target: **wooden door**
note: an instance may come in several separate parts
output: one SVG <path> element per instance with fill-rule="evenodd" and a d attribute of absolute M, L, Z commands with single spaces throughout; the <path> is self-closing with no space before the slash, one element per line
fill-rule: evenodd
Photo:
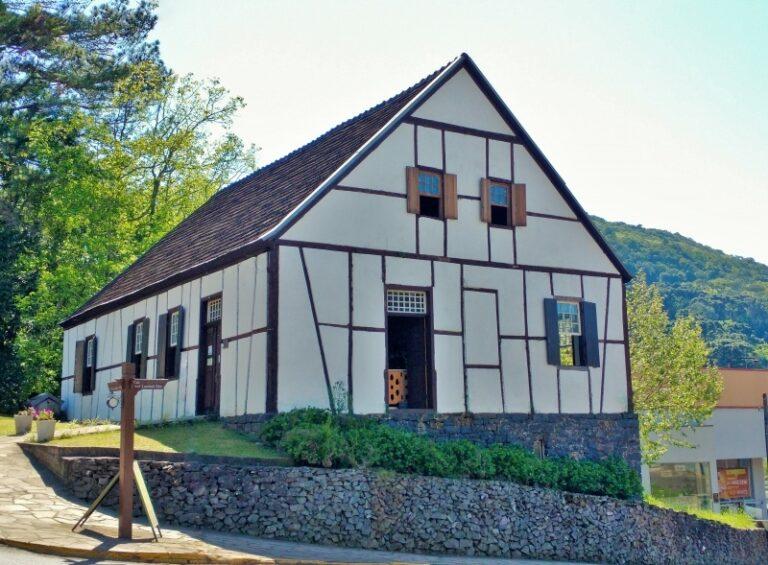
<path fill-rule="evenodd" d="M 219 319 L 205 324 L 202 329 L 200 356 L 200 378 L 198 388 L 198 414 L 218 414 L 219 407 L 221 378 L 220 377 L 221 339 L 221 323 Z"/>

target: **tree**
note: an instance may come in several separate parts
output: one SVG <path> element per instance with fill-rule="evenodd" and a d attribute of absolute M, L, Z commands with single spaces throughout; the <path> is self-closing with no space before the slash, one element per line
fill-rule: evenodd
<path fill-rule="evenodd" d="M 61 358 L 61 330 L 57 324 L 216 191 L 255 166 L 255 151 L 230 132 L 233 116 L 243 105 L 242 99 L 232 96 L 216 82 L 178 76 L 161 64 L 156 43 L 146 40 L 156 21 L 155 2 L 67 0 L 0 2 L 0 204 L 0 275 L 0 410 L 9 410 L 33 392 L 57 392 Z"/>
<path fill-rule="evenodd" d="M 643 459 L 649 463 L 655 461 L 671 446 L 691 446 L 684 438 L 684 429 L 699 425 L 710 416 L 722 391 L 722 379 L 716 369 L 708 365 L 709 350 L 702 336 L 701 327 L 691 316 L 680 317 L 671 324 L 657 286 L 646 283 L 645 275 L 641 272 L 629 288 L 627 296 L 627 308 L 632 378 L 635 408 L 639 418 Z"/>

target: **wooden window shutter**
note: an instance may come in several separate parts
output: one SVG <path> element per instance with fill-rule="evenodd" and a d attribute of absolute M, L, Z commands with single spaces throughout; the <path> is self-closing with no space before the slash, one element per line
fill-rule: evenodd
<path fill-rule="evenodd" d="M 158 335 L 157 350 L 157 361 L 156 378 L 165 378 L 167 374 L 167 318 L 167 314 L 161 314 L 158 319 L 158 326 L 157 331 Z"/>
<path fill-rule="evenodd" d="M 90 384 L 90 389 L 92 393 L 95 390 L 96 386 L 97 357 L 98 349 L 97 350 L 98 341 L 96 335 L 92 339 L 92 348 L 93 354 L 92 361 L 92 365 L 89 372 Z"/>
<path fill-rule="evenodd" d="M 592 367 L 600 367 L 599 345 L 597 326 L 596 305 L 590 302 L 581 302 L 582 329 L 582 359 L 585 365 Z"/>
<path fill-rule="evenodd" d="M 141 323 L 143 324 L 142 337 L 142 349 L 140 365 L 140 378 L 146 378 L 147 373 L 147 369 L 149 337 L 149 319 L 145 318 Z"/>
<path fill-rule="evenodd" d="M 76 341 L 74 367 L 74 376 L 73 393 L 82 393 L 83 389 L 83 380 L 85 369 L 85 340 Z"/>
<path fill-rule="evenodd" d="M 481 179 L 481 221 L 487 223 L 491 223 L 490 187 L 490 180 L 485 178 Z"/>
<path fill-rule="evenodd" d="M 549 365 L 560 365 L 560 345 L 557 310 L 557 300 L 546 298 L 544 301 L 544 306 L 546 337 L 547 361 Z"/>
<path fill-rule="evenodd" d="M 526 184 L 512 184 L 511 188 L 512 192 L 511 196 L 512 210 L 512 226 L 527 226 L 526 191 Z"/>
<path fill-rule="evenodd" d="M 129 363 L 133 361 L 132 360 L 134 351 L 135 323 L 130 323 L 127 329 L 126 351 L 125 362 Z"/>
<path fill-rule="evenodd" d="M 458 205 L 457 182 L 457 178 L 455 174 L 448 174 L 444 174 L 443 185 L 444 215 L 445 219 L 458 219 Z"/>
<path fill-rule="evenodd" d="M 180 378 L 181 355 L 183 346 L 184 324 L 184 308 L 179 306 L 178 315 L 178 335 L 177 344 L 175 349 L 174 370 L 174 378 Z"/>
<path fill-rule="evenodd" d="M 406 167 L 407 204 L 407 211 L 411 213 L 420 214 L 420 201 L 418 187 L 418 169 L 414 167 Z"/>

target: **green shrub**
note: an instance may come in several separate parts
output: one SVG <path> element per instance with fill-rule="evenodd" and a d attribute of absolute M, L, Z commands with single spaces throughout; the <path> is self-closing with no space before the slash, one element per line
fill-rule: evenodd
<path fill-rule="evenodd" d="M 349 446 L 345 438 L 336 426 L 329 420 L 322 424 L 306 424 L 290 430 L 284 434 L 280 445 L 284 450 L 295 462 L 311 466 L 321 466 L 327 468 L 349 467 L 355 462 L 350 456 Z"/>
<path fill-rule="evenodd" d="M 342 415 L 334 416 L 327 411 L 315 409 L 302 409 L 277 416 L 264 426 L 261 433 L 262 440 L 271 445 L 280 445 L 296 463 L 314 466 L 333 467 L 359 466 L 396 472 L 443 477 L 464 477 L 476 479 L 500 479 L 531 486 L 546 487 L 578 493 L 612 496 L 618 498 L 638 498 L 642 492 L 639 475 L 621 459 L 611 459 L 604 461 L 578 461 L 567 458 L 542 459 L 520 446 L 498 445 L 484 448 L 465 440 L 437 442 L 424 436 L 393 428 L 370 419 Z"/>
<path fill-rule="evenodd" d="M 444 442 L 439 444 L 441 450 L 447 459 L 451 476 L 458 477 L 467 477 L 477 479 L 487 479 L 496 477 L 496 469 L 493 458 L 489 450 L 466 440 Z"/>
<path fill-rule="evenodd" d="M 324 423 L 331 418 L 330 413 L 325 410 L 317 408 L 305 408 L 291 411 L 286 413 L 282 413 L 275 416 L 263 425 L 259 433 L 260 439 L 266 444 L 272 447 L 277 447 L 280 443 L 287 432 L 295 428 L 307 425 Z"/>

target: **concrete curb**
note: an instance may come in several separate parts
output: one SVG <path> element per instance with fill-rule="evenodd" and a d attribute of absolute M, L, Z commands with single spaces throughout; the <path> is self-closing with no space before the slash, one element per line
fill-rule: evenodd
<path fill-rule="evenodd" d="M 69 557 L 105 560 L 114 560 L 153 563 L 187 564 L 264 565 L 309 565 L 313 564 L 332 565 L 344 565 L 345 562 L 329 561 L 262 557 L 254 555 L 226 555 L 227 551 L 222 549 L 222 554 L 214 553 L 181 551 L 177 552 L 169 551 L 154 551 L 142 549 L 137 551 L 114 549 L 91 549 L 53 545 L 39 542 L 33 542 L 7 538 L 0 538 L 0 544 L 37 553 Z"/>

